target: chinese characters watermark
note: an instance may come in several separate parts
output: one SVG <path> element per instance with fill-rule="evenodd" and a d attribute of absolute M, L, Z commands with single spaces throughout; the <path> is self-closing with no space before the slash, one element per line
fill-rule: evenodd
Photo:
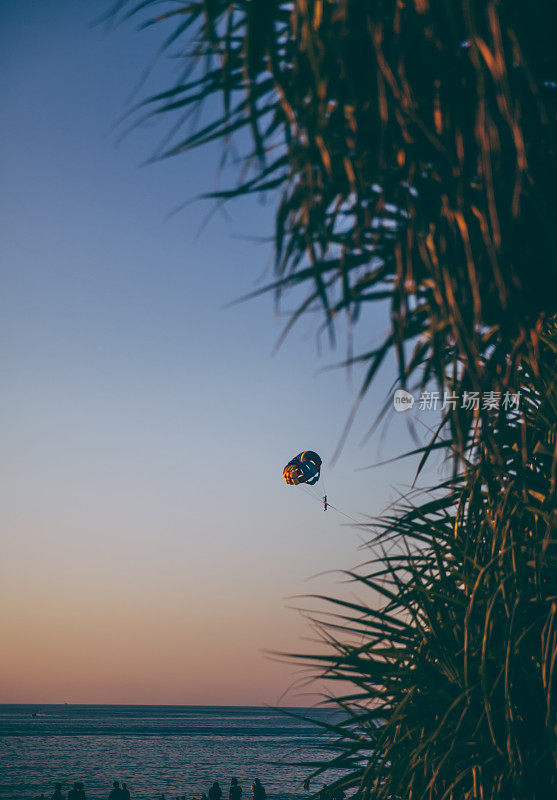
<path fill-rule="evenodd" d="M 393 401 L 394 409 L 398 412 L 409 411 L 418 399 L 418 407 L 419 411 L 455 409 L 460 408 L 468 410 L 497 410 L 502 407 L 505 411 L 518 410 L 521 392 L 511 392 L 489 391 L 482 393 L 475 391 L 465 391 L 460 395 L 446 391 L 442 392 L 422 390 L 417 398 L 406 390 L 399 389 L 394 392 Z"/>

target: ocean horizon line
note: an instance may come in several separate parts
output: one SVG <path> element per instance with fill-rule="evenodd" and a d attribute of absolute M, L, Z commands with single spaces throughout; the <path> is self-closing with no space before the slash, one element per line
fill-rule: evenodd
<path fill-rule="evenodd" d="M 99 702 L 95 703 L 81 702 L 26 702 L 0 702 L 0 708 L 21 707 L 37 708 L 44 707 L 61 707 L 65 706 L 87 708 L 175 708 L 224 709 L 279 709 L 288 710 L 293 709 L 320 710 L 327 710 L 323 705 L 289 705 L 267 704 L 219 704 L 213 703 L 209 704 L 197 703 L 109 703 Z"/>

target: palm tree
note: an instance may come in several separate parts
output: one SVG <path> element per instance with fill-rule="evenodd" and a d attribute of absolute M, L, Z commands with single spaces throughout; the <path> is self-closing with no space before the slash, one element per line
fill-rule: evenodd
<path fill-rule="evenodd" d="M 333 766 L 339 771 L 337 786 L 357 788 L 363 796 L 374 798 L 546 798 L 555 791 L 555 691 L 557 556 L 554 537 L 556 497 L 557 327 L 542 336 L 539 373 L 523 364 L 523 408 L 496 438 L 503 470 L 486 449 L 460 475 L 401 504 L 395 512 L 376 521 L 370 561 L 346 576 L 356 584 L 358 597 L 366 589 L 370 603 L 325 598 L 328 607 L 312 619 L 330 649 L 327 653 L 302 658 L 318 669 L 322 677 L 352 688 L 333 695 L 333 702 L 348 713 L 336 727 L 330 762 L 313 765 L 313 776 Z"/>
<path fill-rule="evenodd" d="M 114 16 L 155 15 L 142 24 L 169 24 L 168 48 L 180 48 L 185 70 L 176 84 L 145 100 L 136 114 L 182 116 L 214 97 L 213 118 L 185 136 L 179 132 L 163 156 L 177 155 L 216 139 L 225 144 L 246 130 L 252 142 L 236 186 L 212 195 L 218 203 L 262 191 L 276 197 L 276 280 L 264 289 L 280 296 L 291 288 L 306 289 L 306 296 L 288 322 L 286 333 L 305 312 L 319 306 L 331 337 L 341 311 L 352 325 L 379 304 L 388 305 L 391 325 L 382 343 L 347 360 L 365 366 L 361 399 L 389 353 L 396 354 L 400 387 L 435 389 L 448 397 L 476 396 L 472 404 L 447 403 L 422 463 L 434 448 L 444 448 L 452 467 L 450 477 L 374 526 L 376 544 L 395 537 L 397 549 L 352 574 L 352 578 L 373 591 L 368 605 L 333 600 L 340 616 L 317 620 L 330 654 L 308 659 L 330 677 L 350 680 L 355 691 L 336 699 L 348 716 L 338 727 L 332 765 L 342 769 L 338 783 L 377 798 L 547 798 L 555 791 L 556 570 L 552 554 L 556 473 L 555 317 L 557 290 L 556 166 L 557 52 L 553 42 L 557 11 L 549 0 L 288 0 L 201 0 L 169 2 L 122 0 L 113 11 Z M 489 398 L 520 398 L 519 404 L 483 402 Z M 384 601 L 373 608 L 377 591 Z"/>

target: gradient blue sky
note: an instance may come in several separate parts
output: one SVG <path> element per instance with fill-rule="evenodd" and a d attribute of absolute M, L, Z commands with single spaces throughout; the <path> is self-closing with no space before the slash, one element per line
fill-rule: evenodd
<path fill-rule="evenodd" d="M 306 583 L 308 575 L 358 564 L 360 535 L 335 512 L 324 514 L 318 503 L 281 480 L 282 465 L 300 449 L 313 448 L 323 456 L 325 486 L 332 502 L 351 516 L 379 513 L 413 477 L 411 461 L 361 473 L 358 468 L 401 452 L 411 444 L 403 420 L 396 418 L 379 448 L 380 433 L 362 448 L 361 441 L 388 393 L 389 373 L 383 375 L 363 406 L 338 463 L 328 466 L 359 385 L 342 371 L 318 372 L 345 356 L 343 321 L 339 322 L 339 347 L 317 353 L 315 316 L 303 320 L 274 358 L 271 354 L 285 320 L 276 316 L 271 296 L 223 310 L 224 305 L 272 277 L 272 246 L 245 239 L 273 232 L 272 208 L 250 199 L 213 216 L 200 233 L 211 205 L 200 201 L 167 218 L 179 204 L 217 186 L 220 145 L 150 166 L 139 165 L 154 152 L 166 129 L 163 125 L 147 125 L 118 144 L 113 125 L 125 110 L 144 69 L 156 54 L 162 31 L 137 32 L 131 23 L 111 32 L 89 23 L 106 4 L 71 0 L 2 3 L 1 170 L 0 222 L 2 247 L 1 348 L 3 651 L 0 700 L 12 702 L 96 702 L 275 703 L 294 677 L 293 668 L 267 660 L 264 648 L 303 650 L 307 624 L 286 606 L 284 597 L 305 592 L 336 590 L 334 575 Z M 387 326 L 386 310 L 370 311 L 358 336 L 367 345 Z M 139 94 L 172 80 L 174 65 L 163 61 Z M 306 702 L 291 692 L 285 702 Z"/>

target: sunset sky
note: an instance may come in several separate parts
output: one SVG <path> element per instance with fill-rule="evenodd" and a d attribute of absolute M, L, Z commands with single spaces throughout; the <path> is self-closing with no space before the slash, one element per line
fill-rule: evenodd
<path fill-rule="evenodd" d="M 282 466 L 301 449 L 315 449 L 324 459 L 324 485 L 331 501 L 352 518 L 377 514 L 412 481 L 412 462 L 405 461 L 366 472 L 359 468 L 403 452 L 412 443 L 400 415 L 361 446 L 388 392 L 393 373 L 386 371 L 363 405 L 339 460 L 329 465 L 360 383 L 342 370 L 320 371 L 346 357 L 345 322 L 339 321 L 337 349 L 317 340 L 319 317 L 311 314 L 297 326 L 275 356 L 271 354 L 287 317 L 277 317 L 271 295 L 225 309 L 224 305 L 272 279 L 272 244 L 260 240 L 273 233 L 272 196 L 267 207 L 252 199 L 213 215 L 204 227 L 211 204 L 199 201 L 168 217 L 180 204 L 221 184 L 234 173 L 218 176 L 221 145 L 142 167 L 164 136 L 169 123 L 147 124 L 119 142 L 124 126 L 113 128 L 130 103 L 171 81 L 177 66 L 164 60 L 134 96 L 142 73 L 154 61 L 162 30 L 138 31 L 129 23 L 112 32 L 90 23 L 108 4 L 79 0 L 3 3 L 0 39 L 2 86 L 0 227 L 2 247 L 1 340 L 2 509 L 0 702 L 304 704 L 308 699 L 294 690 L 282 697 L 297 674 L 291 665 L 271 661 L 264 651 L 308 649 L 308 625 L 284 598 L 311 592 L 346 592 L 334 574 L 306 581 L 317 573 L 354 566 L 366 557 L 358 548 L 363 534 L 345 524 L 351 520 L 333 511 L 324 514 L 318 502 L 282 481 Z M 387 311 L 378 309 L 357 332 L 361 343 L 370 345 L 388 326 Z"/>

